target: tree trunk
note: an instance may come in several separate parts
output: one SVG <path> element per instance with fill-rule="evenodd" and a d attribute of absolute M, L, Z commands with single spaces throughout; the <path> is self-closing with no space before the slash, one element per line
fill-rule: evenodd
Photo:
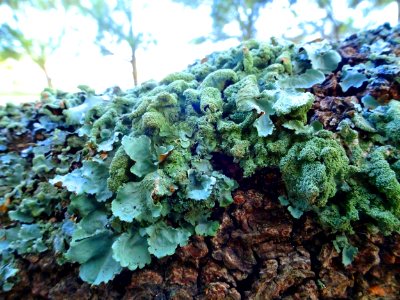
<path fill-rule="evenodd" d="M 400 24 L 400 0 L 397 0 L 398 11 L 397 18 L 397 23 Z"/>
<path fill-rule="evenodd" d="M 137 64 L 135 52 L 135 49 L 132 49 L 132 57 L 130 62 L 131 62 L 132 69 L 132 73 L 134 82 L 135 87 L 136 86 L 138 85 L 137 72 Z"/>
<path fill-rule="evenodd" d="M 249 40 L 253 38 L 254 38 L 254 34 L 255 32 L 253 24 L 254 23 L 250 20 L 249 19 L 244 28 L 242 28 L 242 37 L 243 41 Z"/>
<path fill-rule="evenodd" d="M 47 86 L 50 88 L 52 88 L 53 87 L 52 82 L 52 80 L 47 71 L 47 70 L 45 66 L 40 66 L 43 71 L 45 74 L 47 82 Z"/>

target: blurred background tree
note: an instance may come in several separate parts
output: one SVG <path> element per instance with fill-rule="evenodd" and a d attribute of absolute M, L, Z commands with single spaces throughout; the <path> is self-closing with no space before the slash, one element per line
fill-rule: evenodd
<path fill-rule="evenodd" d="M 12 25 L 6 23 L 0 24 L 0 61 L 4 61 L 8 58 L 19 60 L 24 56 L 28 56 L 43 72 L 46 78 L 47 86 L 52 88 L 52 81 L 47 68 L 47 60 L 60 46 L 65 31 L 61 30 L 57 35 L 45 40 L 30 37 L 18 27 L 18 24 L 22 18 L 27 18 L 29 13 L 34 9 L 44 11 L 53 10 L 62 8 L 54 1 L 49 1 L 33 0 L 27 1 L 5 0 L 0 0 L 0 6 L 7 7 L 12 11 L 13 19 Z"/>
<path fill-rule="evenodd" d="M 334 10 L 333 1 L 325 0 L 315 0 L 315 2 L 319 8 L 325 11 L 325 17 L 318 20 L 313 20 L 299 23 L 298 25 L 302 30 L 301 34 L 294 38 L 296 42 L 303 40 L 305 36 L 312 34 L 318 34 L 319 38 L 339 41 L 345 35 L 361 29 L 354 26 L 354 18 L 347 18 L 343 20 L 339 18 L 343 11 Z M 400 23 L 400 0 L 348 0 L 344 2 L 348 5 L 346 9 L 355 11 L 357 10 L 361 10 L 364 17 L 367 18 L 369 14 L 375 10 L 383 8 L 393 2 L 396 2 L 398 7 L 397 16 L 397 23 Z M 298 17 L 298 8 L 294 8 L 291 5 L 291 10 L 295 18 Z"/>
<path fill-rule="evenodd" d="M 78 3 L 73 4 L 80 10 L 82 14 L 91 18 L 96 22 L 98 28 L 95 42 L 100 48 L 103 55 L 115 55 L 109 48 L 109 44 L 118 44 L 125 43 L 129 46 L 131 53 L 130 62 L 132 70 L 132 75 L 135 86 L 138 84 L 137 60 L 136 53 L 138 48 L 144 44 L 143 34 L 139 32 L 134 32 L 133 8 L 132 5 L 133 1 L 124 0 L 114 1 L 93 0 L 89 2 L 78 1 Z"/>
<path fill-rule="evenodd" d="M 211 10 L 210 16 L 212 19 L 212 35 L 208 37 L 200 37 L 195 40 L 195 42 L 202 42 L 209 38 L 213 42 L 233 38 L 243 41 L 255 38 L 257 30 L 256 27 L 256 22 L 259 17 L 261 9 L 265 7 L 269 3 L 273 2 L 273 0 L 193 0 L 195 1 L 187 0 L 173 0 L 195 9 L 204 4 L 210 6 Z M 233 23 L 234 23 L 240 28 L 240 34 L 236 35 L 232 35 L 226 32 L 226 27 Z M 291 4 L 296 2 L 296 0 L 289 0 Z"/>
<path fill-rule="evenodd" d="M 210 40 L 214 42 L 233 38 L 242 41 L 251 39 L 256 37 L 257 31 L 257 21 L 263 9 L 268 9 L 268 4 L 273 4 L 273 0 L 189 0 L 173 0 L 176 2 L 181 3 L 196 10 L 200 5 L 206 5 L 210 7 L 211 11 L 210 16 L 212 19 L 212 34 L 208 36 L 204 36 L 194 39 L 195 44 Z M 307 35 L 314 34 L 319 34 L 322 39 L 338 40 L 346 34 L 355 31 L 354 22 L 354 18 L 347 18 L 345 21 L 338 18 L 342 12 L 334 9 L 333 1 L 327 0 L 316 0 L 307 2 L 313 2 L 321 9 L 325 11 L 325 17 L 320 19 L 314 19 L 310 21 L 297 22 L 296 24 L 303 32 L 292 39 L 297 42 L 303 40 Z M 392 2 L 396 2 L 398 7 L 397 22 L 400 23 L 400 0 L 346 0 L 347 9 L 357 10 L 361 9 L 365 17 L 372 11 L 384 7 Z M 294 19 L 299 19 L 299 14 L 302 10 L 301 6 L 306 1 L 289 0 L 288 3 Z M 240 28 L 240 34 L 233 35 L 226 32 L 227 27 L 232 25 Z M 296 7 L 293 6 L 300 2 Z"/>
<path fill-rule="evenodd" d="M 235 45 L 239 42 L 253 38 L 266 40 L 273 34 L 288 38 L 296 42 L 309 41 L 318 38 L 337 40 L 352 32 L 387 21 L 386 17 L 378 19 L 374 17 L 378 11 L 391 7 L 390 15 L 396 14 L 398 24 L 400 17 L 400 0 L 288 0 L 284 1 L 270 0 L 171 0 L 147 1 L 112 0 L 108 1 L 92 0 L 83 1 L 73 0 L 27 0 L 23 1 L 11 0 L 0 0 L 0 78 L 0 97 L 4 86 L 10 85 L 10 81 L 3 81 L 9 77 L 4 76 L 1 67 L 6 66 L 11 69 L 18 65 L 18 59 L 24 64 L 27 57 L 38 66 L 46 78 L 47 85 L 51 87 L 56 80 L 56 86 L 62 88 L 60 81 L 54 74 L 62 74 L 60 65 L 67 66 L 73 52 L 79 63 L 63 75 L 67 82 L 79 79 L 79 74 L 88 74 L 94 78 L 120 78 L 124 76 L 136 85 L 152 77 L 160 79 L 172 71 L 173 63 L 190 56 L 186 64 L 209 53 Z M 99 67 L 87 66 L 82 60 L 89 56 L 96 57 L 100 53 L 114 57 L 127 66 L 125 71 L 112 72 L 99 62 Z M 153 37 L 157 39 L 156 31 L 169 37 L 163 43 L 152 48 Z M 185 15 L 197 15 L 204 16 L 201 22 L 184 19 Z M 191 38 L 183 41 L 180 36 L 184 32 L 190 32 Z M 59 59 L 61 53 L 69 53 L 70 57 Z M 180 52 L 190 48 L 191 56 Z M 190 39 L 198 44 L 188 47 Z M 160 58 L 172 68 L 167 69 Z M 153 69 L 153 75 L 143 73 Z M 138 68 L 138 61 L 144 64 L 142 68 Z M 174 29 L 167 32 L 163 27 Z M 179 23 L 178 27 L 170 25 L 174 23 Z M 98 57 L 98 61 L 107 59 Z M 361 21 L 370 20 L 369 24 Z M 53 16 L 51 22 L 48 16 Z"/>

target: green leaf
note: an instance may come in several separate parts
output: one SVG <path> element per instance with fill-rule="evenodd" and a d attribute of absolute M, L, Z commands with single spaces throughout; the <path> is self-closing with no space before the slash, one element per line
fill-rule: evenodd
<path fill-rule="evenodd" d="M 160 146 L 156 148 L 156 155 L 157 153 L 158 162 L 162 162 L 170 155 L 174 148 L 174 146 L 170 145 L 166 146 Z"/>
<path fill-rule="evenodd" d="M 344 93 L 345 92 L 346 92 L 352 87 L 358 88 L 361 87 L 364 82 L 368 80 L 368 78 L 363 73 L 359 73 L 358 71 L 351 68 L 347 68 L 343 67 L 343 71 L 339 85 L 340 85 Z"/>
<path fill-rule="evenodd" d="M 294 130 L 296 133 L 297 134 L 304 131 L 305 127 L 304 123 L 298 120 L 291 120 L 281 125 L 285 128 L 292 130 Z"/>
<path fill-rule="evenodd" d="M 140 182 L 129 182 L 122 186 L 118 191 L 116 198 L 112 203 L 112 211 L 115 216 L 119 217 L 122 221 L 131 222 L 135 219 L 138 220 L 146 220 L 151 221 L 161 216 L 162 206 L 161 202 L 155 203 L 152 196 L 156 194 L 165 193 L 168 186 L 168 182 L 155 172 L 149 174 Z"/>
<path fill-rule="evenodd" d="M 204 200 L 208 198 L 211 194 L 213 187 L 216 182 L 216 178 L 214 177 L 203 174 L 194 169 L 190 169 L 187 173 L 188 173 L 189 183 L 187 187 L 187 194 L 188 198 L 195 200 Z"/>
<path fill-rule="evenodd" d="M 235 83 L 238 79 L 238 77 L 234 70 L 228 69 L 220 69 L 211 73 L 206 76 L 201 84 L 200 89 L 202 89 L 208 87 L 212 87 L 216 88 L 221 91 L 223 91 L 226 86 L 230 84 Z"/>
<path fill-rule="evenodd" d="M 281 88 L 310 88 L 314 85 L 316 84 L 320 84 L 325 81 L 325 77 L 324 73 L 318 70 L 311 69 L 307 69 L 305 73 L 298 75 L 288 77 L 279 81 L 279 84 Z"/>
<path fill-rule="evenodd" d="M 17 241 L 19 239 L 18 235 L 19 229 L 20 231 L 20 226 L 16 227 L 14 227 L 6 229 L 0 229 L 0 253 L 4 251 L 6 251 L 12 248 L 11 245 L 11 244 L 13 241 Z"/>
<path fill-rule="evenodd" d="M 22 211 L 21 209 L 21 205 L 23 208 L 25 202 L 28 200 L 33 200 L 31 199 L 23 199 L 21 203 L 18 207 L 17 210 L 10 210 L 8 213 L 10 220 L 17 221 L 25 223 L 30 223 L 34 221 L 34 220 L 33 216 L 28 212 L 30 211 Z"/>
<path fill-rule="evenodd" d="M 151 141 L 149 137 L 143 135 L 136 138 L 134 137 L 124 136 L 122 140 L 122 144 L 126 153 L 136 163 L 131 167 L 131 172 L 137 176 L 142 177 L 149 173 L 154 172 L 157 168 L 157 161 L 153 154 L 153 150 L 151 146 Z"/>
<path fill-rule="evenodd" d="M 66 252 L 66 246 L 70 244 L 69 243 L 74 232 L 76 228 L 76 224 L 70 220 L 65 218 L 63 222 L 58 224 L 58 226 L 57 230 L 53 232 L 53 242 L 52 242 L 54 253 L 58 255 L 58 254 L 62 254 Z"/>
<path fill-rule="evenodd" d="M 183 228 L 174 228 L 167 225 L 162 221 L 157 223 L 146 228 L 141 230 L 141 235 L 147 234 L 148 236 L 149 252 L 159 258 L 169 255 L 174 254 L 177 247 L 186 245 L 191 234 L 191 232 Z"/>
<path fill-rule="evenodd" d="M 107 225 L 107 218 L 105 213 L 96 211 L 83 218 L 78 224 L 73 234 L 69 250 L 65 255 L 68 260 L 81 263 L 82 264 L 97 256 L 101 255 L 106 248 L 111 246 L 112 233 L 104 227 Z"/>
<path fill-rule="evenodd" d="M 58 175 L 53 179 L 49 181 L 52 185 L 60 182 L 66 187 L 68 191 L 81 195 L 84 193 L 91 194 L 96 194 L 96 199 L 99 201 L 105 201 L 111 197 L 112 193 L 107 186 L 108 170 L 107 166 L 103 163 L 96 161 L 84 161 L 82 167 L 62 176 Z"/>
<path fill-rule="evenodd" d="M 151 262 L 151 258 L 150 254 L 148 250 L 148 244 L 146 238 L 142 237 L 138 232 L 134 233 L 125 233 L 120 236 L 114 243 L 112 247 L 113 251 L 113 255 L 114 259 L 120 263 L 122 267 L 127 267 L 132 271 L 138 268 L 142 268 Z"/>

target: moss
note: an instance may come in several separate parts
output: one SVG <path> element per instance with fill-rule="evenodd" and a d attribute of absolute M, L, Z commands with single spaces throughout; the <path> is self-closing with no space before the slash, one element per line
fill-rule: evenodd
<path fill-rule="evenodd" d="M 385 235 L 389 234 L 392 232 L 400 232 L 400 219 L 393 212 L 389 210 L 383 198 L 373 192 L 373 190 L 359 180 L 351 179 L 349 181 L 351 189 L 346 195 L 344 201 L 345 205 L 340 209 L 339 208 L 335 209 L 335 214 L 327 214 L 324 210 L 320 217 L 323 223 L 329 225 L 329 228 L 339 231 L 343 231 L 354 232 L 351 225 L 354 221 L 362 221 L 371 223 Z M 338 212 L 342 212 L 342 215 Z"/>
<path fill-rule="evenodd" d="M 376 129 L 372 127 L 372 125 L 358 113 L 355 113 L 352 119 L 353 122 L 356 127 L 364 131 L 372 133 L 376 132 Z"/>
<path fill-rule="evenodd" d="M 236 108 L 236 106 L 239 101 L 240 104 L 240 98 L 238 101 L 239 93 L 240 91 L 244 89 L 245 90 L 241 92 L 242 96 L 242 97 L 246 97 L 248 94 L 247 98 L 254 96 L 260 93 L 259 92 L 259 91 L 257 83 L 257 79 L 255 75 L 250 75 L 241 79 L 241 80 L 236 83 L 231 85 L 224 90 L 224 95 L 227 100 L 228 103 L 232 103 L 234 105 L 233 108 Z M 250 95 L 248 95 L 249 93 L 250 91 Z M 254 91 L 255 89 L 255 92 L 251 92 Z"/>
<path fill-rule="evenodd" d="M 283 64 L 279 63 L 275 63 L 270 65 L 265 69 L 266 74 L 267 73 L 282 74 L 285 72 L 285 66 Z"/>
<path fill-rule="evenodd" d="M 315 99 L 313 95 L 310 92 L 302 93 L 290 91 L 277 90 L 277 91 L 271 93 L 276 100 L 274 104 L 273 103 L 273 108 L 278 116 L 284 116 L 285 119 L 293 120 L 297 120 L 304 124 L 307 122 L 307 113 L 311 108 Z"/>
<path fill-rule="evenodd" d="M 158 93 L 154 101 L 151 102 L 148 108 L 149 110 L 153 109 L 158 110 L 167 108 L 172 106 L 176 106 L 178 102 L 176 96 L 173 94 L 166 92 L 161 92 L 159 93 Z"/>

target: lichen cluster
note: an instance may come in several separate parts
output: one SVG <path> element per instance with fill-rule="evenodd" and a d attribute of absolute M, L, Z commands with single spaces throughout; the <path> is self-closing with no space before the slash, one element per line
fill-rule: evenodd
<path fill-rule="evenodd" d="M 326 42 L 297 46 L 291 43 L 273 39 L 268 43 L 249 41 L 228 51 L 214 54 L 190 66 L 187 70 L 169 75 L 160 82 L 150 81 L 124 93 L 115 87 L 100 96 L 85 86 L 76 95 L 45 89 L 40 102 L 19 107 L 8 105 L 0 110 L 0 168 L 1 242 L 2 260 L 0 281 L 4 290 L 10 289 L 17 272 L 15 256 L 53 249 L 61 262 L 79 262 L 81 279 L 93 284 L 109 281 L 124 268 L 132 270 L 144 267 L 154 259 L 173 254 L 178 246 L 186 245 L 191 235 L 215 235 L 219 226 L 212 213 L 233 202 L 231 193 L 239 185 L 211 163 L 213 156 L 218 153 L 231 157 L 242 169 L 244 177 L 249 177 L 266 167 L 279 167 L 287 192 L 279 198 L 296 219 L 307 213 L 312 214 L 328 232 L 354 235 L 359 224 L 366 224 L 371 231 L 380 231 L 386 234 L 400 231 L 400 154 L 399 150 L 400 106 L 396 100 L 382 101 L 364 93 L 352 114 L 344 115 L 334 132 L 323 127 L 323 122 L 311 117 L 316 99 L 310 87 L 321 84 L 334 72 L 339 75 L 343 94 L 347 93 L 388 74 L 399 81 L 398 57 L 385 50 L 366 64 L 347 65 L 337 50 Z M 368 50 L 379 52 L 383 45 Z"/>

